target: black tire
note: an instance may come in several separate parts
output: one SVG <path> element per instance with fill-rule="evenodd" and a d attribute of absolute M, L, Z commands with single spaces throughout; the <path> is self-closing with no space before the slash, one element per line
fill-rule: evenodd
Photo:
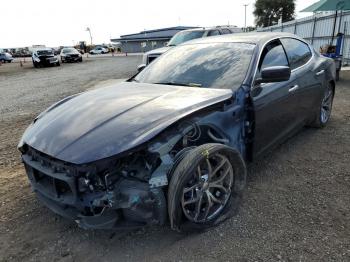
<path fill-rule="evenodd" d="M 38 65 L 34 60 L 33 63 L 34 68 L 38 68 Z"/>
<path fill-rule="evenodd" d="M 336 81 L 339 81 L 340 79 L 340 70 L 337 70 L 336 73 Z"/>
<path fill-rule="evenodd" d="M 322 128 L 326 126 L 331 116 L 332 107 L 333 103 L 334 95 L 334 87 L 332 83 L 328 83 L 323 96 L 320 102 L 320 105 L 318 111 L 315 116 L 314 120 L 311 124 L 310 126 L 316 128 Z M 324 115 L 327 114 L 327 116 Z"/>
<path fill-rule="evenodd" d="M 212 143 L 214 144 L 206 144 L 196 147 L 185 154 L 171 175 L 168 191 L 168 211 L 171 227 L 176 230 L 188 232 L 201 231 L 213 226 L 217 225 L 235 214 L 238 209 L 242 194 L 246 181 L 246 169 L 245 164 L 239 152 L 227 146 Z M 207 165 L 209 171 L 204 170 Z M 210 165 L 215 168 L 209 168 Z M 190 196 L 190 200 L 186 199 Z"/>
<path fill-rule="evenodd" d="M 58 62 L 57 61 L 56 66 L 60 66 L 60 62 Z"/>

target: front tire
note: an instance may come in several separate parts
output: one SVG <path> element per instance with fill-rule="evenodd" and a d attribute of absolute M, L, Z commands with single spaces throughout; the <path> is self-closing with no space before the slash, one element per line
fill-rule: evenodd
<path fill-rule="evenodd" d="M 168 209 L 171 227 L 179 231 L 200 231 L 213 226 L 217 225 L 233 215 L 238 208 L 246 180 L 246 170 L 244 162 L 237 150 L 220 144 L 204 144 L 193 149 L 186 153 L 175 169 L 171 176 L 168 193 Z"/>
<path fill-rule="evenodd" d="M 322 128 L 327 125 L 331 116 L 332 107 L 333 103 L 334 95 L 334 89 L 332 84 L 328 83 L 321 101 L 321 104 L 319 109 L 315 117 L 315 119 L 311 125 L 312 127 L 321 128 Z"/>

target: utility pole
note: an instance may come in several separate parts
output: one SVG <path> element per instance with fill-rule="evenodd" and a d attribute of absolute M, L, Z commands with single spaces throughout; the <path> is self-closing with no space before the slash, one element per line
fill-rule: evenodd
<path fill-rule="evenodd" d="M 91 31 L 89 27 L 88 28 L 87 26 L 86 31 L 88 31 L 90 36 L 91 45 L 92 47 L 92 38 Z"/>
<path fill-rule="evenodd" d="M 247 31 L 246 20 L 246 9 L 248 5 L 249 4 L 244 4 L 245 12 L 245 24 L 244 22 L 245 33 Z"/>

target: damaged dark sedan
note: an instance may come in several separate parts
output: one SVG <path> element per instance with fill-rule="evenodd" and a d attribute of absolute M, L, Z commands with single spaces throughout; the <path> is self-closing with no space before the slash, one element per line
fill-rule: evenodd
<path fill-rule="evenodd" d="M 335 66 L 332 60 L 321 56 L 306 42 L 294 35 L 283 33 L 254 33 L 229 35 L 193 40 L 168 51 L 135 76 L 123 83 L 67 97 L 40 114 L 26 130 L 19 144 L 23 162 L 33 189 L 41 201 L 53 211 L 76 222 L 79 226 L 88 229 L 112 229 L 150 225 L 163 225 L 169 221 L 172 228 L 178 230 L 198 230 L 218 224 L 233 214 L 239 205 L 246 180 L 246 164 L 273 146 L 282 142 L 304 126 L 323 127 L 329 122 L 335 89 Z"/>

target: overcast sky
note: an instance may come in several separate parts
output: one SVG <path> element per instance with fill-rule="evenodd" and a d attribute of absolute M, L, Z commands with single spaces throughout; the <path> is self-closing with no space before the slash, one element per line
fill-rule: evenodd
<path fill-rule="evenodd" d="M 93 1 L 79 0 L 13 0 L 2 3 L 1 20 L 0 48 L 30 46 L 34 44 L 42 44 L 53 47 L 61 45 L 71 45 L 81 41 L 90 41 L 86 27 L 90 27 L 94 44 L 101 43 L 109 43 L 110 38 L 116 38 L 124 34 L 136 33 L 145 29 L 153 29 L 180 25 L 189 26 L 206 26 L 223 25 L 229 23 L 240 27 L 244 26 L 244 9 L 243 4 L 250 4 L 247 8 L 247 25 L 254 25 L 253 8 L 254 0 L 219 0 L 213 1 L 175 0 L 126 0 L 122 1 L 114 0 Z M 307 13 L 299 13 L 300 10 L 317 1 L 318 0 L 296 0 L 296 13 L 298 18 L 313 14 Z"/>

